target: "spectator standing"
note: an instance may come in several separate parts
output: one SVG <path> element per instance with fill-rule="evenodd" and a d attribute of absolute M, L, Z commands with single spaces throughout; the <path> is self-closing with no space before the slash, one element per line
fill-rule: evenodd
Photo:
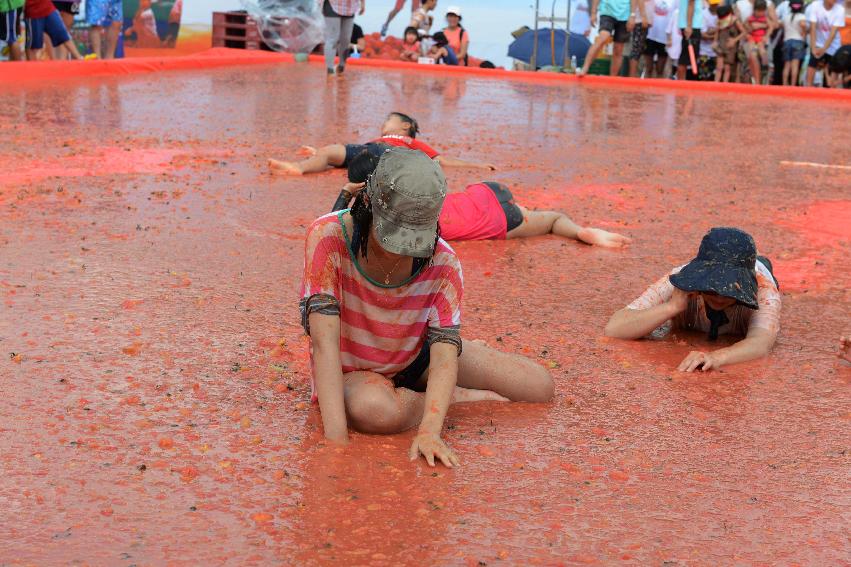
<path fill-rule="evenodd" d="M 68 50 L 74 59 L 83 59 L 73 41 L 58 12 L 51 0 L 26 0 L 24 13 L 26 20 L 26 44 L 27 60 L 39 60 L 43 48 L 45 35 L 48 36 L 54 48 L 62 46 Z"/>
<path fill-rule="evenodd" d="M 586 75 L 594 60 L 610 39 L 614 40 L 610 72 L 611 77 L 619 74 L 622 63 L 624 45 L 629 38 L 635 24 L 634 7 L 635 0 L 591 0 L 591 22 L 592 26 L 596 24 L 598 9 L 598 5 L 600 14 L 599 22 L 600 32 L 587 54 L 582 68 L 577 70 L 577 75 Z"/>
<path fill-rule="evenodd" d="M 630 39 L 631 43 L 629 62 L 629 76 L 634 77 L 638 77 L 639 65 L 640 60 L 645 50 L 649 26 L 652 22 L 652 12 L 654 0 L 637 0 L 637 4 L 633 13 L 635 18 L 635 24 L 632 30 Z"/>
<path fill-rule="evenodd" d="M 59 12 L 64 25 L 69 32 L 73 28 L 75 16 L 79 13 L 79 0 L 75 1 L 58 1 L 54 0 L 53 4 Z M 68 59 L 70 55 L 69 51 L 63 47 L 55 48 L 54 59 L 63 60 Z"/>
<path fill-rule="evenodd" d="M 421 38 L 429 35 L 433 20 L 433 16 L 429 13 L 437 7 L 437 0 L 424 0 L 419 8 L 413 11 L 409 26 L 417 29 Z"/>
<path fill-rule="evenodd" d="M 469 62 L 468 58 L 469 38 L 469 34 L 461 24 L 462 16 L 460 7 L 454 6 L 450 6 L 446 12 L 447 27 L 442 30 L 449 43 L 456 55 L 460 65 L 467 66 Z"/>
<path fill-rule="evenodd" d="M 709 0 L 704 4 L 703 11 L 703 26 L 701 32 L 701 39 L 698 65 L 699 71 L 699 80 L 704 81 L 710 81 L 714 80 L 717 63 L 717 54 L 714 48 L 718 35 L 718 18 L 717 13 L 721 0 Z"/>
<path fill-rule="evenodd" d="M 10 61 L 19 61 L 23 59 L 23 54 L 20 49 L 18 42 L 20 23 L 24 5 L 24 0 L 0 0 L 0 41 L 5 42 L 9 47 Z"/>
<path fill-rule="evenodd" d="M 751 73 L 752 81 L 756 84 L 761 84 L 762 71 L 762 67 L 768 65 L 768 60 L 767 45 L 770 35 L 770 26 L 767 16 L 767 5 L 765 0 L 755 0 L 753 12 L 747 20 L 747 24 L 744 29 L 747 31 L 746 52 Z"/>
<path fill-rule="evenodd" d="M 678 16 L 678 27 L 682 35 L 681 48 L 678 60 L 677 73 L 678 80 L 686 80 L 686 69 L 690 66 L 690 60 L 689 45 L 692 48 L 696 57 L 699 51 L 701 36 L 701 31 L 703 24 L 703 14 L 702 5 L 700 5 L 701 0 L 680 0 Z"/>
<path fill-rule="evenodd" d="M 816 0 L 813 4 L 808 19 L 810 26 L 810 44 L 811 50 L 806 82 L 807 86 L 812 86 L 816 70 L 822 69 L 827 79 L 827 84 L 831 87 L 831 75 L 829 67 L 832 57 L 840 47 L 839 29 L 845 26 L 845 15 L 843 6 L 834 0 Z"/>
<path fill-rule="evenodd" d="M 744 25 L 753 13 L 755 0 L 737 0 L 733 5 L 734 11 L 738 20 Z M 779 27 L 779 22 L 775 5 L 772 0 L 766 0 L 766 18 L 769 25 L 767 32 L 767 36 L 771 36 L 774 30 Z M 749 65 L 744 65 L 738 67 L 736 81 L 750 82 L 752 78 Z M 748 62 L 747 42 L 742 40 L 739 44 L 740 61 L 744 62 Z M 746 36 L 750 30 L 745 28 Z"/>
<path fill-rule="evenodd" d="M 674 8 L 674 0 L 654 0 L 650 16 L 652 20 L 648 30 L 644 54 L 645 58 L 645 72 L 647 77 L 663 78 L 668 55 L 666 50 L 668 27 Z"/>
<path fill-rule="evenodd" d="M 334 61 L 336 55 L 339 59 L 336 69 L 336 74 L 342 74 L 345 70 L 346 61 L 349 51 L 349 46 L 353 30 L 355 13 L 363 14 L 365 10 L 364 0 L 323 0 L 323 14 L 325 22 L 325 37 L 324 52 L 327 75 L 335 75 Z"/>
<path fill-rule="evenodd" d="M 98 58 L 111 59 L 115 57 L 119 34 L 123 23 L 123 9 L 122 0 L 86 0 L 86 19 L 91 27 L 89 33 L 92 44 L 92 51 Z M 103 46 L 105 37 L 105 49 Z"/>
<path fill-rule="evenodd" d="M 397 0 L 394 6 L 391 10 L 385 22 L 382 26 L 380 32 L 381 37 L 386 37 L 388 29 L 391 22 L 404 6 L 406 0 Z M 420 0 L 411 0 L 411 10 L 413 14 L 420 6 Z"/>
<path fill-rule="evenodd" d="M 674 72 L 668 75 L 670 79 L 672 75 L 676 78 L 676 73 L 675 69 L 681 54 L 682 44 L 682 34 L 679 25 L 679 7 L 677 6 L 672 13 L 668 23 L 666 46 L 667 53 L 672 65 Z"/>
<path fill-rule="evenodd" d="M 589 5 L 587 0 L 579 0 L 573 3 L 575 7 L 571 17 L 569 32 L 587 37 L 589 37 L 591 30 L 591 23 L 590 18 Z"/>
<path fill-rule="evenodd" d="M 739 26 L 737 17 L 729 5 L 720 5 L 717 10 L 718 18 L 718 32 L 715 50 L 717 54 L 715 82 L 730 82 L 733 69 L 737 62 L 738 48 L 739 41 L 744 35 Z"/>
<path fill-rule="evenodd" d="M 783 12 L 782 21 L 784 33 L 783 56 L 784 63 L 783 68 L 782 85 L 797 86 L 799 81 L 800 65 L 804 58 L 806 51 L 804 39 L 807 33 L 807 25 L 806 18 L 803 12 L 803 0 L 793 0 L 788 4 L 789 8 Z"/>

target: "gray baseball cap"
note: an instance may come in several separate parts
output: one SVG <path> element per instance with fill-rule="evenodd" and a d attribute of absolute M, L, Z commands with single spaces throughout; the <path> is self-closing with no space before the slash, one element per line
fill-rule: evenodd
<path fill-rule="evenodd" d="M 395 254 L 424 258 L 432 256 L 436 236 L 439 216 L 447 190 L 446 180 L 440 166 L 421 151 L 394 147 L 383 153 L 374 172 L 367 181 L 366 190 L 372 204 L 373 220 L 379 242 L 384 249 Z"/>

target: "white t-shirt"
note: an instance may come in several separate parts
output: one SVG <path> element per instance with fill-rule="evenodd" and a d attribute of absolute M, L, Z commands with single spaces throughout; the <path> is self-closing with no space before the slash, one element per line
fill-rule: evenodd
<path fill-rule="evenodd" d="M 806 21 L 806 16 L 802 13 L 796 13 L 788 12 L 783 16 L 782 20 L 784 28 L 784 41 L 793 40 L 802 40 L 803 42 L 804 37 L 802 33 L 800 23 Z"/>
<path fill-rule="evenodd" d="M 671 45 L 666 48 L 669 57 L 676 62 L 680 56 L 682 48 L 682 35 L 678 23 L 679 10 L 677 5 L 671 13 L 666 31 L 671 37 Z"/>
<path fill-rule="evenodd" d="M 652 24 L 653 19 L 653 15 L 655 0 L 645 0 L 644 4 L 645 4 L 644 8 L 650 22 Z M 638 0 L 634 14 L 636 24 L 642 23 L 641 11 L 639 8 L 638 3 L 642 0 Z"/>
<path fill-rule="evenodd" d="M 830 10 L 827 10 L 821 0 L 818 0 L 812 4 L 807 18 L 811 25 L 815 25 L 816 33 L 816 48 L 824 47 L 827 40 L 833 27 L 844 27 L 845 23 L 845 14 L 843 5 L 837 2 L 833 6 Z M 832 56 L 841 46 L 841 41 L 840 34 L 837 32 L 825 53 Z"/>
<path fill-rule="evenodd" d="M 655 0 L 652 4 L 652 20 L 647 37 L 649 39 L 665 45 L 667 41 L 668 28 L 675 5 L 674 0 Z"/>
<path fill-rule="evenodd" d="M 585 35 L 591 27 L 589 5 L 587 0 L 579 0 L 575 4 L 575 9 L 571 15 L 570 28 L 570 32 L 581 35 Z"/>
<path fill-rule="evenodd" d="M 704 38 L 704 34 L 709 30 L 715 28 L 717 31 L 718 19 L 717 15 L 711 13 L 708 6 L 704 5 L 703 10 L 703 18 L 702 37 L 700 42 L 699 53 L 700 56 L 715 57 L 716 53 L 712 47 L 714 40 Z"/>

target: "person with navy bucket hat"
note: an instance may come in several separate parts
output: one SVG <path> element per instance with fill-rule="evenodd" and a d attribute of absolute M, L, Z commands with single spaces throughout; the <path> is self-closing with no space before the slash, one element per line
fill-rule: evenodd
<path fill-rule="evenodd" d="M 605 327 L 606 336 L 623 339 L 662 338 L 675 329 L 707 332 L 709 341 L 715 341 L 720 334 L 745 335 L 743 339 L 729 346 L 709 352 L 694 350 L 678 365 L 678 370 L 690 372 L 700 369 L 705 371 L 766 356 L 771 349 L 779 331 L 781 300 L 778 283 L 773 274 L 771 262 L 763 256 L 758 256 L 754 239 L 747 233 L 737 228 L 717 227 L 711 229 L 703 238 L 696 258 L 683 266 L 674 269 L 646 290 L 640 297 L 613 315 Z"/>

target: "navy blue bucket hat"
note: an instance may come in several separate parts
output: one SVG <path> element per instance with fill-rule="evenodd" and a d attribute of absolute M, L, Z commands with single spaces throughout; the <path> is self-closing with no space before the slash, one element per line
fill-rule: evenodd
<path fill-rule="evenodd" d="M 713 292 L 721 296 L 732 298 L 741 304 L 752 309 L 758 309 L 757 292 L 757 283 L 755 269 L 757 254 L 755 242 L 749 234 L 737 228 L 717 227 L 711 229 L 702 239 L 697 256 L 678 273 L 669 276 L 670 282 L 677 288 L 687 292 Z"/>

